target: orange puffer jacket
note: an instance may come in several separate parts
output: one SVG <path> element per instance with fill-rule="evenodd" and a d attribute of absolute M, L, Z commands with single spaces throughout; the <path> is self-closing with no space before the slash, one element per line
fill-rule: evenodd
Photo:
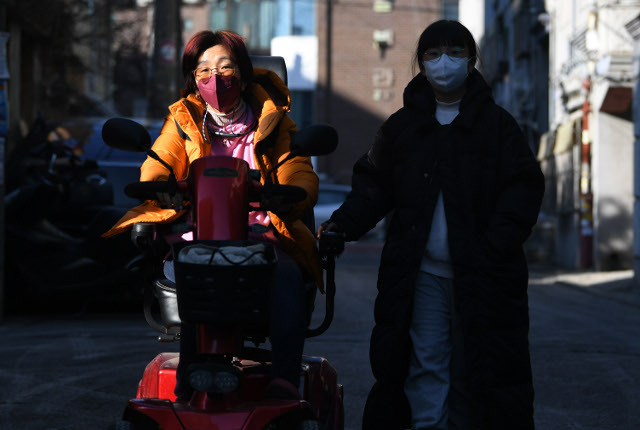
<path fill-rule="evenodd" d="M 274 72 L 254 67 L 254 81 L 244 95 L 258 122 L 254 137 L 254 155 L 256 164 L 261 172 L 263 182 L 268 170 L 289 153 L 291 137 L 297 130 L 295 124 L 286 114 L 290 108 L 290 97 L 288 88 Z M 280 216 L 270 212 L 270 220 L 278 232 L 282 248 L 314 278 L 321 289 L 323 284 L 321 268 L 314 235 L 301 219 L 316 203 L 318 194 L 318 178 L 308 157 L 295 157 L 278 168 L 277 179 L 280 184 L 296 185 L 305 189 L 307 193 L 306 200 L 295 204 L 287 214 Z M 160 134 L 153 146 L 153 150 L 172 167 L 178 180 L 187 178 L 190 164 L 195 160 L 210 153 L 210 145 L 201 134 L 204 109 L 204 104 L 198 96 L 192 94 L 169 106 L 170 113 L 166 118 Z M 135 223 L 146 222 L 169 223 L 180 217 L 185 212 L 160 208 L 156 201 L 149 200 L 127 212 L 123 218 L 103 236 L 108 237 L 127 231 Z M 155 160 L 147 157 L 141 168 L 140 181 L 168 180 L 168 170 Z M 175 124 L 187 135 L 189 139 L 182 138 Z M 273 133 L 278 133 L 274 138 L 266 139 Z"/>

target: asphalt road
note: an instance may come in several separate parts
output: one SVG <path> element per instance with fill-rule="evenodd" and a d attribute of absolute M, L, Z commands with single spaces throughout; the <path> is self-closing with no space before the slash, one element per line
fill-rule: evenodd
<path fill-rule="evenodd" d="M 531 320 L 530 341 L 536 394 L 535 407 L 536 424 L 538 429 L 584 429 L 629 430 L 640 429 L 640 302 L 637 290 L 633 299 L 628 295 L 609 295 L 593 294 L 586 288 L 551 283 L 541 274 L 534 273 L 529 287 Z"/>
<path fill-rule="evenodd" d="M 114 304 L 110 313 L 91 305 L 85 308 L 54 315 L 13 315 L 0 324 L 0 429 L 101 429 L 119 417 L 128 398 L 134 396 L 138 381 L 146 364 L 159 352 L 177 350 L 177 344 L 157 344 L 155 335 L 147 326 L 141 313 L 133 313 Z M 538 430 L 585 429 L 631 430 L 640 428 L 640 315 L 638 306 L 604 298 L 551 282 L 541 274 L 533 274 L 530 290 L 532 355 L 536 393 L 536 421 Z M 364 402 L 373 380 L 368 363 L 368 347 L 380 246 L 371 242 L 350 246 L 338 261 L 338 290 L 334 323 L 325 334 L 307 342 L 305 353 L 325 356 L 337 369 L 345 391 L 345 421 L 347 430 L 359 430 Z M 322 305 L 317 303 L 315 320 L 322 318 Z"/>

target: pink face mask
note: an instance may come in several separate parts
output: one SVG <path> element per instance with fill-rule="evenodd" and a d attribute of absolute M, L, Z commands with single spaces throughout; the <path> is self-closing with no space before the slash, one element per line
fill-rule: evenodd
<path fill-rule="evenodd" d="M 208 80 L 201 80 L 197 82 L 198 89 L 205 102 L 210 105 L 216 110 L 221 112 L 225 112 L 232 108 L 241 93 L 241 88 L 240 81 L 234 76 L 222 76 L 214 73 Z"/>

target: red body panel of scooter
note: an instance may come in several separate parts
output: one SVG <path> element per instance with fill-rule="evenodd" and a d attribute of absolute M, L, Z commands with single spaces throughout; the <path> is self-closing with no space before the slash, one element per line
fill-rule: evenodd
<path fill-rule="evenodd" d="M 209 156 L 195 160 L 190 167 L 190 177 L 189 186 L 191 193 L 195 197 L 193 207 L 194 222 L 196 229 L 195 239 L 206 240 L 243 240 L 247 239 L 249 195 L 250 185 L 248 164 L 243 160 L 237 158 L 221 156 Z"/>
<path fill-rule="evenodd" d="M 268 382 L 268 376 L 264 373 L 250 373 L 245 374 L 241 391 L 223 399 L 210 400 L 205 392 L 196 394 L 190 403 L 174 403 L 175 372 L 178 360 L 178 353 L 161 353 L 148 365 L 139 385 L 137 399 L 129 400 L 128 413 L 136 412 L 152 418 L 165 429 L 209 429 L 222 430 L 226 429 L 261 430 L 273 419 L 301 408 L 308 408 L 314 419 L 328 421 L 326 429 L 343 430 L 343 388 L 337 382 L 337 373 L 325 358 L 303 356 L 303 401 L 264 399 L 264 390 Z M 242 363 L 244 368 L 251 369 L 261 364 L 246 361 Z"/>

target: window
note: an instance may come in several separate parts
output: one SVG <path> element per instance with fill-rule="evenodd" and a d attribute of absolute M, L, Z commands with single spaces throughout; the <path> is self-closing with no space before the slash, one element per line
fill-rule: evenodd
<path fill-rule="evenodd" d="M 394 4 L 394 0 L 373 0 L 373 8 L 374 12 L 383 13 L 387 13 L 392 11 L 393 9 Z"/>
<path fill-rule="evenodd" d="M 249 51 L 253 54 L 269 54 L 271 39 L 277 36 L 300 35 L 313 35 L 315 31 L 315 3 L 311 0 L 221 0 L 212 2 L 210 20 L 212 30 L 229 29 L 234 31 L 246 38 Z"/>

